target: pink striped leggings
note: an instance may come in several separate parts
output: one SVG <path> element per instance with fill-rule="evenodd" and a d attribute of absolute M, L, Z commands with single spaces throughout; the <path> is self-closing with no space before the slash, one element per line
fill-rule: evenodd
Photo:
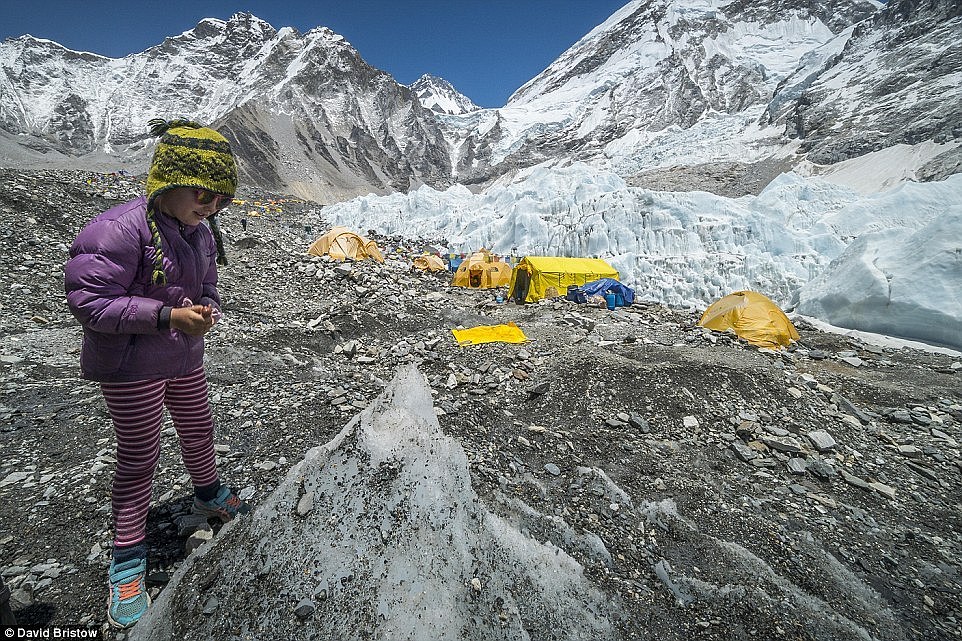
<path fill-rule="evenodd" d="M 218 480 L 213 447 L 213 421 L 208 399 L 208 390 L 205 370 L 203 366 L 182 377 L 166 380 L 151 380 L 121 383 L 101 383 L 101 389 L 114 425 L 117 442 L 117 464 L 113 481 L 111 501 L 115 528 L 114 546 L 128 546 L 144 541 L 146 533 L 146 522 L 152 491 L 152 482 L 160 452 L 160 436 L 164 405 L 168 408 L 179 439 L 183 460 L 194 486 L 206 486 Z"/>

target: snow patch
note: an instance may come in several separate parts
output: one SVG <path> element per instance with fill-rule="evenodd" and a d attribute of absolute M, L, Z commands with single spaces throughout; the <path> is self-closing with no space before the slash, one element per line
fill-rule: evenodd
<path fill-rule="evenodd" d="M 824 180 L 851 188 L 863 194 L 875 193 L 894 188 L 907 181 L 916 180 L 916 172 L 930 160 L 957 147 L 962 143 L 955 142 L 939 144 L 929 140 L 915 145 L 898 144 L 884 149 L 831 165 L 818 165 L 806 160 L 795 168 L 796 172 L 804 176 L 816 176 Z"/>

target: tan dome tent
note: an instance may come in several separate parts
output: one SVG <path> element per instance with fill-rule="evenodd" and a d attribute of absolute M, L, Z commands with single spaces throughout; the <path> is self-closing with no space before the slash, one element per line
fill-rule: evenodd
<path fill-rule="evenodd" d="M 724 331 L 731 329 L 741 338 L 755 346 L 769 348 L 780 348 L 800 339 L 797 330 L 782 310 L 773 302 L 761 293 L 750 291 L 738 291 L 721 298 L 706 309 L 698 324 L 711 330 Z"/>
<path fill-rule="evenodd" d="M 360 260 L 371 258 L 383 264 L 384 259 L 375 242 L 357 234 L 344 227 L 334 227 L 312 243 L 308 249 L 308 254 L 318 256 L 330 256 L 337 260 Z"/>
<path fill-rule="evenodd" d="M 414 258 L 413 263 L 413 268 L 423 271 L 430 271 L 432 272 L 445 271 L 447 268 L 443 260 L 439 256 L 428 254 L 427 254 Z"/>
<path fill-rule="evenodd" d="M 472 288 L 491 288 L 507 286 L 511 277 L 511 267 L 508 263 L 493 255 L 487 250 L 482 248 L 461 262 L 452 279 L 451 285 Z"/>

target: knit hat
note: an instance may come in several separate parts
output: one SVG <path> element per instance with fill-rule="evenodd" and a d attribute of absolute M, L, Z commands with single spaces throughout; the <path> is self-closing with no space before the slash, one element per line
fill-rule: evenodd
<path fill-rule="evenodd" d="M 153 204 L 154 198 L 165 191 L 177 187 L 196 187 L 232 197 L 235 193 L 237 185 L 237 172 L 234 158 L 228 141 L 216 131 L 184 119 L 168 121 L 158 118 L 148 121 L 151 135 L 161 137 L 154 154 L 148 175 L 146 189 L 149 207 Z"/>
<path fill-rule="evenodd" d="M 155 251 L 152 281 L 159 285 L 165 285 L 167 281 L 163 265 L 162 243 L 154 215 L 154 201 L 157 196 L 168 190 L 178 187 L 194 187 L 233 197 L 237 184 L 236 164 L 228 141 L 216 131 L 186 119 L 166 120 L 156 118 L 147 122 L 152 136 L 162 136 L 153 157 L 147 180 L 147 218 L 152 234 L 152 241 Z M 217 249 L 217 262 L 222 265 L 227 264 L 222 235 L 215 216 L 207 217 Z"/>

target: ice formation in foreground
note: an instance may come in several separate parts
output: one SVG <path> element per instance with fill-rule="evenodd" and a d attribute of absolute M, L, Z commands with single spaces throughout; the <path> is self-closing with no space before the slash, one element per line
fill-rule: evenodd
<path fill-rule="evenodd" d="M 427 383 L 414 365 L 402 370 L 384 393 L 328 444 L 310 450 L 252 517 L 225 526 L 208 550 L 188 560 L 136 628 L 136 639 L 294 638 L 303 639 L 355 638 L 359 629 L 376 639 L 518 639 L 535 638 L 610 639 L 613 602 L 588 582 L 579 563 L 552 543 L 541 543 L 483 507 L 472 488 L 467 457 L 457 441 L 441 433 Z"/>

